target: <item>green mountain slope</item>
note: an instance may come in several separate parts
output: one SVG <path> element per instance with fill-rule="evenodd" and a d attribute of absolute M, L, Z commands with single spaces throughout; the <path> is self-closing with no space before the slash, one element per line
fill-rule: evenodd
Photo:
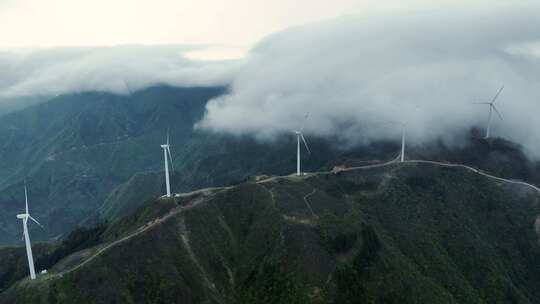
<path fill-rule="evenodd" d="M 292 135 L 272 144 L 258 143 L 249 138 L 207 133 L 193 129 L 193 125 L 202 118 L 207 100 L 224 92 L 224 88 L 176 88 L 159 86 L 140 91 L 126 97 L 105 93 L 83 93 L 63 96 L 2 116 L 0 123 L 0 215 L 0 244 L 19 244 L 20 224 L 15 217 L 23 208 L 23 179 L 28 181 L 31 211 L 46 227 L 29 226 L 33 240 L 48 240 L 60 238 L 81 224 L 94 223 L 96 218 L 110 218 L 135 209 L 140 205 L 120 206 L 126 203 L 125 195 L 117 196 L 117 192 L 144 176 L 162 178 L 163 162 L 160 144 L 164 143 L 166 131 L 170 130 L 175 171 L 172 181 L 173 190 L 177 192 L 186 191 L 208 186 L 236 183 L 260 172 L 282 174 L 291 172 L 295 166 L 294 144 Z M 318 169 L 343 151 L 331 151 L 323 140 L 311 139 L 314 156 L 306 159 L 306 170 Z M 147 179 L 148 184 L 137 189 L 136 197 L 154 197 L 161 181 Z"/>
<path fill-rule="evenodd" d="M 208 99 L 223 92 L 223 88 L 200 88 L 180 89 L 165 87 L 156 87 L 127 96 L 121 96 L 103 93 L 88 93 L 60 96 L 46 103 L 37 105 L 3 116 L 0 122 L 0 216 L 0 243 L 12 243 L 19 239 L 19 224 L 13 216 L 22 209 L 22 182 L 25 177 L 28 181 L 31 210 L 46 226 L 44 230 L 31 227 L 31 233 L 34 239 L 48 239 L 70 231 L 83 220 L 92 216 L 112 190 L 138 172 L 148 170 L 158 170 L 160 163 L 159 145 L 164 139 L 166 130 L 170 126 L 173 143 L 178 146 L 190 139 L 193 124 L 199 120 L 204 111 L 204 105 Z"/>
<path fill-rule="evenodd" d="M 260 183 L 249 182 L 225 188 L 210 189 L 174 198 L 150 201 L 132 215 L 108 224 L 103 230 L 88 234 L 91 240 L 99 239 L 99 245 L 74 252 L 59 261 L 35 281 L 22 280 L 0 294 L 0 303 L 372 303 L 540 303 L 540 247 L 538 238 L 539 194 L 522 186 L 497 182 L 461 168 L 446 168 L 429 164 L 395 164 L 387 167 L 330 174 L 272 179 Z"/>
<path fill-rule="evenodd" d="M 208 100 L 224 92 L 225 88 L 179 88 L 156 86 L 125 96 L 96 92 L 89 92 L 62 96 L 1 116 L 0 124 L 0 245 L 20 244 L 21 227 L 15 216 L 23 207 L 23 179 L 28 180 L 31 211 L 44 225 L 45 230 L 31 224 L 30 233 L 34 241 L 58 240 L 81 225 L 90 226 L 101 220 L 109 220 L 132 212 L 148 199 L 164 192 L 162 180 L 163 176 L 162 152 L 159 146 L 164 141 L 166 130 L 170 129 L 175 172 L 172 181 L 173 192 L 182 192 L 210 186 L 234 184 L 256 174 L 288 174 L 295 169 L 294 137 L 283 134 L 276 142 L 262 143 L 247 137 L 236 137 L 223 134 L 211 134 L 193 129 L 193 125 L 202 117 Z M 489 141 L 471 139 L 462 149 L 450 148 L 438 143 L 407 150 L 409 158 L 450 160 L 474 165 L 502 176 L 540 182 L 540 167 L 529 162 L 517 146 L 500 139 Z M 303 158 L 303 167 L 308 171 L 329 170 L 335 164 L 345 163 L 352 165 L 366 161 L 394 159 L 399 149 L 398 142 L 373 144 L 343 151 L 337 139 L 321 139 L 307 136 L 313 153 Z"/>

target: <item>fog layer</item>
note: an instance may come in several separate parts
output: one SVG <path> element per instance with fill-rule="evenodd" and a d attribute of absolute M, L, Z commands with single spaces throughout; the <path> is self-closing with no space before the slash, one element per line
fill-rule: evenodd
<path fill-rule="evenodd" d="M 112 47 L 52 48 L 6 50 L 0 51 L 0 101 L 19 96 L 52 95 L 84 91 L 103 91 L 124 94 L 156 84 L 166 84 L 179 86 L 220 85 L 225 85 L 229 83 L 235 70 L 236 61 L 205 61 L 189 60 L 184 57 L 184 53 L 205 49 L 205 46 L 196 47 L 192 46 L 118 46 Z"/>
<path fill-rule="evenodd" d="M 296 28 L 281 32 L 266 38 L 251 51 L 244 65 L 236 73 L 232 82 L 230 94 L 213 100 L 208 104 L 206 117 L 196 126 L 208 130 L 238 134 L 251 134 L 261 139 L 271 139 L 299 128 L 306 113 L 311 113 L 305 127 L 306 134 L 325 136 L 337 135 L 344 145 L 383 139 L 398 140 L 402 123 L 406 123 L 408 136 L 412 143 L 424 143 L 439 138 L 449 142 L 457 142 L 473 126 L 486 127 L 489 107 L 472 103 L 489 101 L 501 86 L 506 86 L 496 104 L 504 119 L 494 118 L 492 132 L 493 136 L 502 136 L 523 144 L 530 155 L 540 157 L 540 45 L 540 5 L 522 1 L 520 5 L 497 5 L 487 8 L 450 9 L 442 11 L 364 16 L 352 16 Z"/>

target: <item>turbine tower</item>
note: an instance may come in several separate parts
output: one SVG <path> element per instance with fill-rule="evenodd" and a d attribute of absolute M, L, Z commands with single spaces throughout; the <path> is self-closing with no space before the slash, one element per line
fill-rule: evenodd
<path fill-rule="evenodd" d="M 302 174 L 301 169 L 301 145 L 300 141 L 302 140 L 309 154 L 311 154 L 311 152 L 304 137 L 302 132 L 305 126 L 301 126 L 300 130 L 293 131 L 296 135 L 297 141 L 297 174 L 295 175 L 299 176 Z M 309 115 L 307 113 L 304 120 L 308 120 L 307 119 Z"/>
<path fill-rule="evenodd" d="M 406 126 L 403 122 L 402 127 L 402 140 L 401 147 L 400 162 L 402 163 L 404 162 L 405 154 L 405 149 L 406 131 Z"/>
<path fill-rule="evenodd" d="M 28 229 L 28 219 L 30 219 L 42 227 L 42 225 L 29 214 L 27 188 L 25 183 L 25 205 L 26 205 L 24 214 L 17 214 L 17 218 L 22 220 L 23 224 L 23 232 L 24 236 L 29 268 L 30 276 L 32 280 L 36 278 L 35 270 L 32 252 L 30 239 Z"/>
<path fill-rule="evenodd" d="M 491 125 L 492 121 L 492 115 L 494 110 L 502 121 L 502 116 L 495 106 L 495 103 L 504 88 L 504 86 L 502 86 L 497 93 L 493 98 L 491 102 L 485 102 L 475 103 L 478 104 L 484 104 L 489 105 L 489 114 L 487 127 L 486 132 L 485 139 L 488 139 L 490 136 Z"/>
<path fill-rule="evenodd" d="M 173 170 L 171 151 L 170 153 L 169 137 L 169 133 L 167 130 L 167 139 L 166 144 L 161 145 L 161 148 L 163 148 L 164 156 L 165 175 L 166 189 L 166 195 L 167 197 L 171 197 L 170 184 L 169 169 L 168 160 L 172 161 L 171 162 L 171 167 Z"/>

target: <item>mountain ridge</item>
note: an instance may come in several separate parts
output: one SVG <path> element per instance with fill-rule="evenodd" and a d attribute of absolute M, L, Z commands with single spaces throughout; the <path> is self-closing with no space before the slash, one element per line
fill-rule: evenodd
<path fill-rule="evenodd" d="M 228 303 L 234 301 L 230 303 L 249 303 L 253 300 L 252 296 L 256 296 L 260 303 L 270 303 L 271 299 L 275 300 L 277 296 L 277 299 L 291 301 L 288 303 L 335 303 L 356 303 L 354 299 L 357 298 L 367 300 L 366 296 L 372 292 L 371 288 L 379 289 L 374 287 L 361 279 L 362 290 L 367 294 L 349 294 L 352 290 L 340 285 L 340 280 L 346 280 L 349 284 L 357 281 L 349 281 L 354 279 L 351 275 L 355 276 L 360 274 L 355 274 L 364 262 L 356 261 L 360 255 L 362 259 L 368 261 L 375 258 L 371 255 L 376 254 L 381 250 L 381 246 L 391 246 L 383 250 L 390 250 L 389 254 L 393 257 L 390 261 L 397 260 L 393 262 L 401 261 L 400 255 L 394 256 L 391 252 L 392 246 L 395 246 L 396 239 L 392 236 L 391 238 L 394 245 L 380 245 L 387 241 L 382 241 L 390 236 L 380 236 L 381 231 L 378 225 L 382 225 L 386 227 L 385 229 L 393 229 L 391 222 L 378 222 L 375 227 L 373 222 L 367 226 L 358 224 L 345 224 L 350 220 L 355 221 L 354 218 L 363 219 L 362 222 L 366 221 L 370 222 L 369 217 L 378 214 L 378 212 L 372 213 L 376 210 L 369 210 L 375 206 L 379 206 L 377 208 L 384 206 L 372 200 L 374 195 L 386 202 L 390 202 L 388 197 L 389 193 L 394 193 L 389 196 L 399 195 L 401 185 L 408 185 L 407 187 L 413 187 L 406 191 L 406 193 L 417 195 L 421 197 L 430 197 L 430 195 L 436 195 L 430 198 L 430 201 L 436 202 L 438 200 L 447 200 L 445 193 L 452 193 L 452 195 L 459 195 L 465 199 L 468 195 L 458 194 L 460 188 L 467 193 L 471 192 L 478 198 L 482 197 L 479 191 L 475 189 L 477 187 L 490 189 L 500 194 L 518 191 L 516 187 L 523 187 L 519 185 L 497 182 L 479 174 L 479 172 L 475 172 L 465 168 L 451 168 L 440 166 L 436 164 L 426 163 L 421 163 L 407 162 L 405 163 L 394 163 L 390 164 L 385 167 L 369 167 L 364 169 L 360 169 L 342 172 L 335 174 L 331 173 L 315 174 L 300 177 L 292 176 L 288 176 L 272 178 L 258 182 L 252 182 L 244 183 L 231 187 L 208 189 L 202 189 L 193 193 L 176 196 L 172 199 L 166 199 L 162 198 L 145 205 L 145 206 L 132 216 L 122 220 L 107 229 L 105 233 L 105 239 L 109 238 L 110 242 L 109 244 L 116 244 L 96 255 L 101 257 L 92 258 L 91 262 L 102 263 L 108 259 L 107 257 L 112 252 L 106 253 L 109 251 L 116 252 L 115 247 L 117 246 L 121 247 L 126 246 L 132 247 L 126 244 L 136 240 L 139 236 L 145 239 L 146 232 L 153 235 L 153 236 L 145 242 L 151 241 L 148 245 L 155 242 L 160 242 L 160 236 L 156 239 L 154 238 L 158 236 L 154 233 L 151 233 L 154 229 L 163 232 L 170 231 L 166 233 L 177 233 L 170 230 L 163 230 L 163 228 L 157 228 L 163 225 L 167 226 L 169 221 L 176 222 L 181 231 L 184 231 L 183 229 L 188 229 L 181 233 L 178 240 L 180 242 L 179 246 L 183 247 L 187 251 L 179 255 L 182 256 L 187 254 L 186 258 L 194 263 L 189 266 L 194 272 L 190 275 L 202 284 L 198 288 L 202 289 L 198 291 L 190 290 L 196 293 L 199 292 L 200 299 L 192 298 L 191 297 L 185 298 L 182 296 L 179 298 L 172 297 L 168 288 L 163 289 L 156 286 L 152 287 L 163 293 L 163 298 L 159 298 L 165 301 L 177 301 L 181 300 L 190 303 Z M 297 286 L 294 284 L 288 288 L 284 288 L 284 292 L 276 296 L 265 292 L 265 288 L 259 289 L 264 286 L 257 287 L 253 289 L 242 285 L 235 290 L 233 287 L 239 283 L 231 283 L 234 282 L 241 281 L 243 285 L 252 280 L 251 278 L 246 281 L 247 277 L 243 277 L 242 272 L 239 267 L 237 270 L 227 270 L 226 267 L 231 268 L 231 265 L 227 266 L 222 265 L 218 267 L 225 267 L 223 275 L 226 276 L 220 280 L 221 284 L 217 284 L 215 281 L 218 275 L 215 271 L 217 266 L 209 262 L 207 254 L 204 254 L 205 250 L 209 250 L 207 247 L 213 248 L 218 245 L 212 245 L 212 243 L 194 245 L 197 243 L 189 244 L 185 242 L 195 242 L 192 236 L 186 240 L 182 233 L 188 233 L 195 234 L 205 239 L 211 237 L 203 229 L 218 229 L 220 235 L 230 240 L 227 243 L 229 244 L 222 248 L 228 248 L 225 252 L 239 245 L 233 245 L 239 241 L 238 237 L 242 234 L 242 229 L 234 228 L 236 224 L 232 224 L 235 222 L 234 217 L 242 223 L 243 219 L 249 221 L 249 215 L 246 219 L 247 214 L 244 213 L 248 210 L 255 210 L 261 207 L 260 212 L 264 212 L 268 208 L 276 210 L 275 212 L 281 213 L 279 219 L 271 216 L 272 220 L 268 219 L 264 220 L 265 217 L 256 217 L 259 219 L 250 225 L 254 232 L 249 233 L 260 233 L 255 231 L 264 227 L 259 224 L 253 224 L 258 221 L 262 221 L 272 226 L 276 224 L 274 221 L 280 222 L 283 227 L 290 227 L 287 225 L 292 225 L 290 229 L 294 231 L 300 228 L 300 232 L 297 231 L 291 236 L 294 239 L 303 235 L 309 231 L 308 235 L 312 235 L 308 239 L 315 237 L 320 240 L 315 243 L 322 242 L 321 244 L 327 244 L 322 247 L 314 247 L 313 250 L 315 250 L 324 256 L 336 254 L 336 259 L 332 264 L 336 265 L 331 267 L 330 266 L 332 277 L 331 281 L 333 286 L 326 290 L 320 284 L 315 286 L 309 287 L 313 284 L 312 280 L 304 278 L 305 273 L 293 267 L 297 267 L 299 265 L 292 267 L 297 270 L 291 270 L 295 279 L 291 278 L 285 280 L 285 282 L 281 282 L 277 277 L 273 276 L 271 280 L 266 283 L 271 284 L 278 284 L 278 286 L 284 287 L 288 285 L 279 285 L 282 284 L 290 284 L 288 282 L 292 283 L 293 281 L 300 280 L 301 284 Z M 448 293 L 449 291 L 443 291 L 440 287 L 436 287 L 433 292 L 424 292 L 416 291 L 411 294 L 404 293 L 400 296 L 401 292 L 397 294 L 391 291 L 384 293 L 384 297 L 376 296 L 379 300 L 385 299 L 385 304 L 387 299 L 400 299 L 401 303 L 416 303 L 415 299 L 420 299 L 436 301 L 439 303 L 457 303 L 456 300 L 460 298 L 463 300 L 463 294 L 460 295 L 452 293 Z M 457 280 L 459 277 L 452 277 L 457 281 L 455 283 L 459 282 L 458 287 L 459 292 L 466 292 L 472 301 L 468 303 L 483 303 L 487 301 L 491 302 L 487 294 L 494 291 L 491 287 L 482 284 L 478 286 L 471 282 L 467 283 L 471 286 L 463 285 L 464 281 Z M 529 215 L 525 215 L 520 211 L 515 215 L 510 216 L 524 216 L 530 219 L 527 221 L 531 224 L 527 230 L 529 231 L 524 235 L 534 236 L 534 240 L 530 240 L 528 245 L 523 248 L 530 248 L 530 253 L 537 258 L 540 258 L 540 249 L 538 245 L 538 236 L 534 231 L 534 221 L 537 216 Z M 495 197 L 487 197 L 486 205 L 482 205 L 485 203 L 475 203 L 468 207 L 467 212 L 480 208 L 479 210 L 497 210 L 502 207 L 501 212 L 506 212 L 511 211 L 502 206 L 507 205 L 501 199 L 495 199 L 495 201 L 502 205 L 493 209 L 492 202 Z M 535 210 L 535 215 L 540 214 L 540 206 L 533 202 L 525 203 L 531 196 L 536 197 L 536 202 L 540 193 L 529 190 L 519 196 L 523 198 L 516 200 L 513 197 L 514 202 L 520 202 L 519 206 L 529 206 Z M 203 212 L 203 214 L 210 212 L 209 214 L 213 214 L 215 208 L 222 210 L 221 216 L 225 216 L 224 220 L 219 218 L 221 217 L 213 218 L 214 223 L 202 219 L 206 217 L 197 216 L 196 218 L 189 219 L 189 217 L 179 216 L 179 214 L 183 214 L 183 212 L 188 212 L 188 214 L 195 212 Z M 517 286 L 515 286 L 509 291 L 511 296 L 523 303 L 533 303 L 532 299 L 526 300 L 531 297 L 539 297 L 537 296 L 533 296 L 532 290 L 518 291 Z M 347 202 L 347 195 L 343 196 L 340 192 L 349 193 L 356 193 L 355 196 L 359 195 L 372 203 L 366 205 L 360 204 L 365 207 L 356 210 L 358 206 L 353 202 Z M 300 258 L 295 256 L 299 253 L 301 257 L 307 258 L 306 253 L 300 253 L 294 250 L 300 250 L 299 248 L 295 249 L 292 249 L 287 246 L 294 246 L 291 248 L 296 248 L 296 241 L 285 246 L 286 250 L 293 250 L 294 254 L 292 252 L 281 257 L 280 259 L 284 259 L 286 265 L 290 263 L 290 259 L 296 260 Z M 92 272 L 91 268 L 80 266 L 86 270 L 76 274 L 79 268 L 76 268 L 77 271 L 73 272 L 69 271 L 65 273 L 58 278 L 59 281 L 72 280 L 66 278 L 71 276 L 80 277 L 84 271 L 84 273 L 89 271 Z M 46 284 L 54 284 L 56 274 L 49 274 L 45 280 L 42 279 L 38 279 L 37 283 L 33 283 L 24 288 L 26 290 L 34 290 L 32 285 L 45 283 Z M 387 210 L 404 212 L 408 209 L 407 204 L 403 205 L 402 200 L 395 201 L 393 207 Z M 249 192 L 251 193 L 260 199 L 266 202 L 263 205 L 255 204 L 260 207 L 247 207 L 256 202 L 248 203 L 251 201 Z M 88 294 L 84 297 L 78 299 L 85 299 L 85 297 L 90 297 L 97 303 L 110 303 L 111 298 L 93 298 L 92 293 L 85 292 Z M 218 204 L 214 200 L 220 197 L 221 204 L 229 205 L 231 204 L 236 205 L 235 201 L 241 202 L 240 209 L 234 208 L 235 211 Z M 486 229 L 478 227 L 474 222 L 465 222 L 460 225 L 473 225 L 469 227 L 477 227 L 482 234 L 487 233 L 493 237 L 492 233 L 488 231 L 494 227 Z M 256 247 L 263 244 L 251 238 L 242 243 L 251 248 Z M 438 246 L 450 246 L 445 250 L 450 250 L 456 255 L 456 249 L 451 246 L 458 246 L 459 243 L 452 242 L 445 245 L 445 243 L 438 243 Z M 363 243 L 367 240 L 372 239 L 373 244 L 371 245 L 376 247 L 363 247 L 359 245 L 357 240 L 358 238 L 363 239 L 367 239 L 359 243 Z M 347 225 L 361 225 L 357 227 L 365 227 L 360 229 L 360 237 L 357 233 L 351 234 L 350 229 L 355 230 Z M 121 228 L 128 222 L 137 223 L 132 230 L 132 234 L 129 233 L 130 229 Z M 400 254 L 410 255 L 412 252 L 417 252 L 411 248 L 405 247 L 399 247 L 405 251 Z M 11 290 L 6 291 L 8 299 L 17 288 L 23 288 L 18 285 L 14 285 Z M 254 284 L 258 284 L 262 282 L 266 282 L 266 280 L 259 276 L 254 277 Z M 443 204 L 438 210 L 444 213 L 452 212 L 451 209 L 447 209 Z M 461 186 L 455 190 L 451 190 L 448 188 L 448 184 L 456 184 Z M 239 195 L 240 201 L 227 199 L 227 197 L 231 195 L 235 196 Z M 407 203 L 420 208 L 420 201 L 416 202 L 414 200 Z M 306 244 L 307 239 L 300 237 L 298 245 Z M 360 248 L 354 249 L 355 253 L 352 257 L 350 251 L 353 246 L 360 246 Z M 488 293 L 484 294 L 471 293 L 474 289 L 482 292 L 489 291 Z M 417 282 L 420 286 L 424 286 L 428 281 L 422 281 L 423 279 Z M 274 243 L 278 251 L 283 250 L 279 244 L 280 243 Z M 108 294 L 108 296 L 120 300 L 114 292 L 112 294 Z M 434 273 L 430 273 L 429 277 L 433 280 L 433 275 L 439 276 L 437 271 Z M 491 297 L 494 299 L 500 297 L 505 298 L 505 295 L 501 296 L 499 291 L 499 294 Z M 135 298 L 130 298 L 128 302 L 139 303 Z M 508 224 L 510 228 L 517 223 L 513 220 Z M 326 227 L 328 225 L 337 225 L 340 229 Z M 150 254 L 150 252 L 144 250 L 139 253 L 143 255 Z M 421 257 L 415 255 L 413 256 L 409 256 L 409 259 L 417 259 Z M 462 181 L 457 180 L 453 177 L 454 175 L 466 180 Z M 275 270 L 264 270 L 264 267 L 258 271 L 266 272 Z M 444 229 L 452 229 L 451 226 L 447 226 L 443 225 Z M 62 289 L 61 285 L 59 285 L 52 290 Z M 429 259 L 432 257 L 429 254 L 422 259 Z M 473 254 L 475 258 L 479 258 L 483 255 Z M 215 228 L 203 228 L 205 224 Z M 195 262 L 192 254 L 195 254 L 198 262 Z M 180 289 L 185 291 L 186 285 L 181 285 L 185 287 L 179 287 Z M 396 282 L 389 284 L 397 288 Z M 446 217 L 441 217 L 442 214 L 435 216 L 441 219 Z M 527 278 L 535 278 L 530 275 L 532 274 L 527 274 Z M 301 267 L 312 267 L 308 265 L 300 267 L 306 271 L 309 271 Z M 322 275 L 316 271 L 314 275 L 318 276 Z M 431 176 L 435 177 L 435 183 L 433 183 Z M 48 288 L 49 294 L 55 292 Z M 422 222 L 422 225 L 427 225 L 429 222 Z M 187 274 L 179 274 L 180 277 L 184 277 Z M 508 194 L 504 194 L 503 197 L 509 198 Z M 263 235 L 265 235 L 266 228 L 263 228 Z M 223 252 L 219 252 L 218 257 L 225 253 Z M 188 201 L 187 206 L 182 204 L 184 202 Z M 63 298 L 57 298 L 57 300 L 63 299 L 66 300 L 69 298 Z M 223 223 L 222 221 L 227 219 L 228 217 L 227 223 Z M 218 241 L 214 239 L 215 242 L 221 243 L 224 241 Z M 383 192 L 379 187 L 385 187 Z M 447 190 L 437 190 L 438 187 Z M 424 212 L 430 209 L 420 209 Z M 119 249 L 120 251 L 125 252 L 125 249 Z M 511 267 L 512 264 L 508 264 L 506 267 Z M 481 217 L 474 220 L 478 222 Z M 338 234 L 334 237 L 330 237 L 336 233 Z M 517 266 L 520 271 L 525 271 Z M 78 279 L 79 283 L 85 282 Z M 517 225 L 521 228 L 526 226 Z M 497 256 L 500 259 L 504 260 L 504 258 Z M 379 271 L 385 272 L 384 268 Z M 455 203 L 459 201 L 450 200 Z M 354 215 L 353 219 L 348 217 Z M 401 235 L 406 231 L 398 233 Z M 307 284 L 310 286 L 303 286 L 303 284 Z M 181 209 L 185 206 L 188 207 L 185 209 Z M 186 225 L 189 225 L 184 228 L 180 228 Z M 283 233 L 289 230 L 282 230 Z M 216 261 L 219 265 L 222 262 Z M 87 272 L 84 276 L 90 275 Z M 116 270 L 125 272 L 126 270 L 120 270 Z M 37 301 L 37 297 L 32 299 Z M 164 208 L 165 204 L 169 206 Z M 261 262 L 251 265 L 257 265 Z M 318 267 L 323 265 L 314 265 Z M 170 258 L 175 259 L 172 255 Z M 284 272 L 280 272 L 278 273 L 285 274 Z M 443 193 L 439 193 L 437 192 L 443 191 Z M 180 199 L 180 203 L 176 201 Z M 507 215 L 513 214 L 515 211 Z M 451 216 L 449 220 L 453 220 Z M 401 226 L 407 222 L 403 222 Z M 306 232 L 301 232 L 305 230 L 307 228 Z M 251 244 L 251 242 L 255 242 L 255 244 Z M 351 245 L 351 241 L 355 245 Z M 210 249 L 211 253 L 214 249 Z M 356 254 L 356 258 L 352 258 Z M 50 273 L 54 273 L 54 269 Z M 440 276 L 437 280 L 441 280 Z M 527 286 L 531 286 L 531 284 L 527 284 Z M 480 300 L 484 297 L 484 301 Z M 42 301 L 43 303 L 47 303 L 46 301 Z M 400 185 L 398 188 L 394 188 L 399 185 Z M 428 194 L 434 191 L 433 194 Z M 413 226 L 406 229 L 411 229 Z M 537 274 L 536 279 L 539 279 Z M 39 287 L 38 290 L 43 290 Z M 330 262 L 332 259 L 326 261 Z M 354 212 L 351 214 L 348 212 Z M 298 235 L 295 233 L 301 233 Z M 408 237 L 409 240 L 412 237 Z M 374 250 L 376 252 L 370 252 Z M 403 260 L 401 263 L 407 260 Z M 525 273 L 529 273 L 526 270 Z M 323 281 L 323 278 L 319 283 Z M 338 290 L 342 290 L 339 293 Z M 180 296 L 177 293 L 176 296 Z M 25 303 L 23 300 L 21 303 Z M 410 270 L 414 273 L 415 271 Z M 426 189 L 426 184 L 428 188 Z M 189 204 L 190 201 L 192 205 Z M 467 206 L 466 204 L 462 206 Z M 369 212 L 365 214 L 364 212 Z M 327 223 L 328 220 L 331 221 Z M 443 233 L 441 237 L 445 234 Z M 192 251 L 190 255 L 190 250 Z M 296 277 L 298 275 L 301 277 Z M 125 300 L 129 298 L 124 298 Z"/>

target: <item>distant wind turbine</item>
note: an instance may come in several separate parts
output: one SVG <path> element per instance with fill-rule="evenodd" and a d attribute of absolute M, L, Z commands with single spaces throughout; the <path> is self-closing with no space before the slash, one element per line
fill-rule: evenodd
<path fill-rule="evenodd" d="M 299 176 L 302 174 L 301 171 L 301 147 L 300 140 L 302 140 L 309 154 L 311 154 L 311 152 L 309 148 L 302 132 L 304 128 L 305 122 L 310 114 L 306 114 L 304 121 L 304 125 L 299 130 L 293 131 L 296 135 L 297 141 L 297 176 Z"/>
<path fill-rule="evenodd" d="M 490 136 L 491 125 L 492 121 L 492 115 L 494 110 L 502 121 L 502 116 L 495 106 L 495 103 L 504 88 L 504 86 L 502 86 L 497 93 L 493 98 L 491 102 L 484 102 L 474 103 L 477 104 L 484 104 L 489 105 L 489 115 L 485 138 L 488 139 Z"/>
<path fill-rule="evenodd" d="M 405 161 L 405 154 L 406 142 L 407 124 L 410 122 L 408 121 L 403 120 L 400 122 L 402 127 L 401 146 L 401 152 L 399 156 L 401 164 L 402 163 Z M 419 113 L 417 112 L 421 109 L 420 108 L 419 106 L 415 106 L 415 110 L 414 108 L 415 113 Z"/>
<path fill-rule="evenodd" d="M 167 139 L 166 144 L 161 145 L 161 148 L 163 148 L 164 154 L 165 175 L 166 187 L 166 195 L 167 197 L 171 197 L 170 185 L 169 170 L 168 160 L 172 161 L 171 162 L 171 169 L 173 169 L 173 162 L 170 150 L 169 139 L 169 131 L 167 131 Z"/>
<path fill-rule="evenodd" d="M 132 92 L 129 85 L 128 84 L 125 80 L 126 79 L 122 79 L 124 85 L 126 90 L 127 95 L 131 95 L 132 93 Z"/>
<path fill-rule="evenodd" d="M 28 229 L 27 223 L 29 218 L 40 226 L 43 227 L 40 223 L 29 214 L 28 201 L 27 188 L 25 182 L 25 214 L 17 214 L 17 218 L 22 220 L 23 224 L 23 231 L 25 242 L 29 267 L 30 276 L 33 281 L 36 277 L 33 258 L 30 239 Z"/>

